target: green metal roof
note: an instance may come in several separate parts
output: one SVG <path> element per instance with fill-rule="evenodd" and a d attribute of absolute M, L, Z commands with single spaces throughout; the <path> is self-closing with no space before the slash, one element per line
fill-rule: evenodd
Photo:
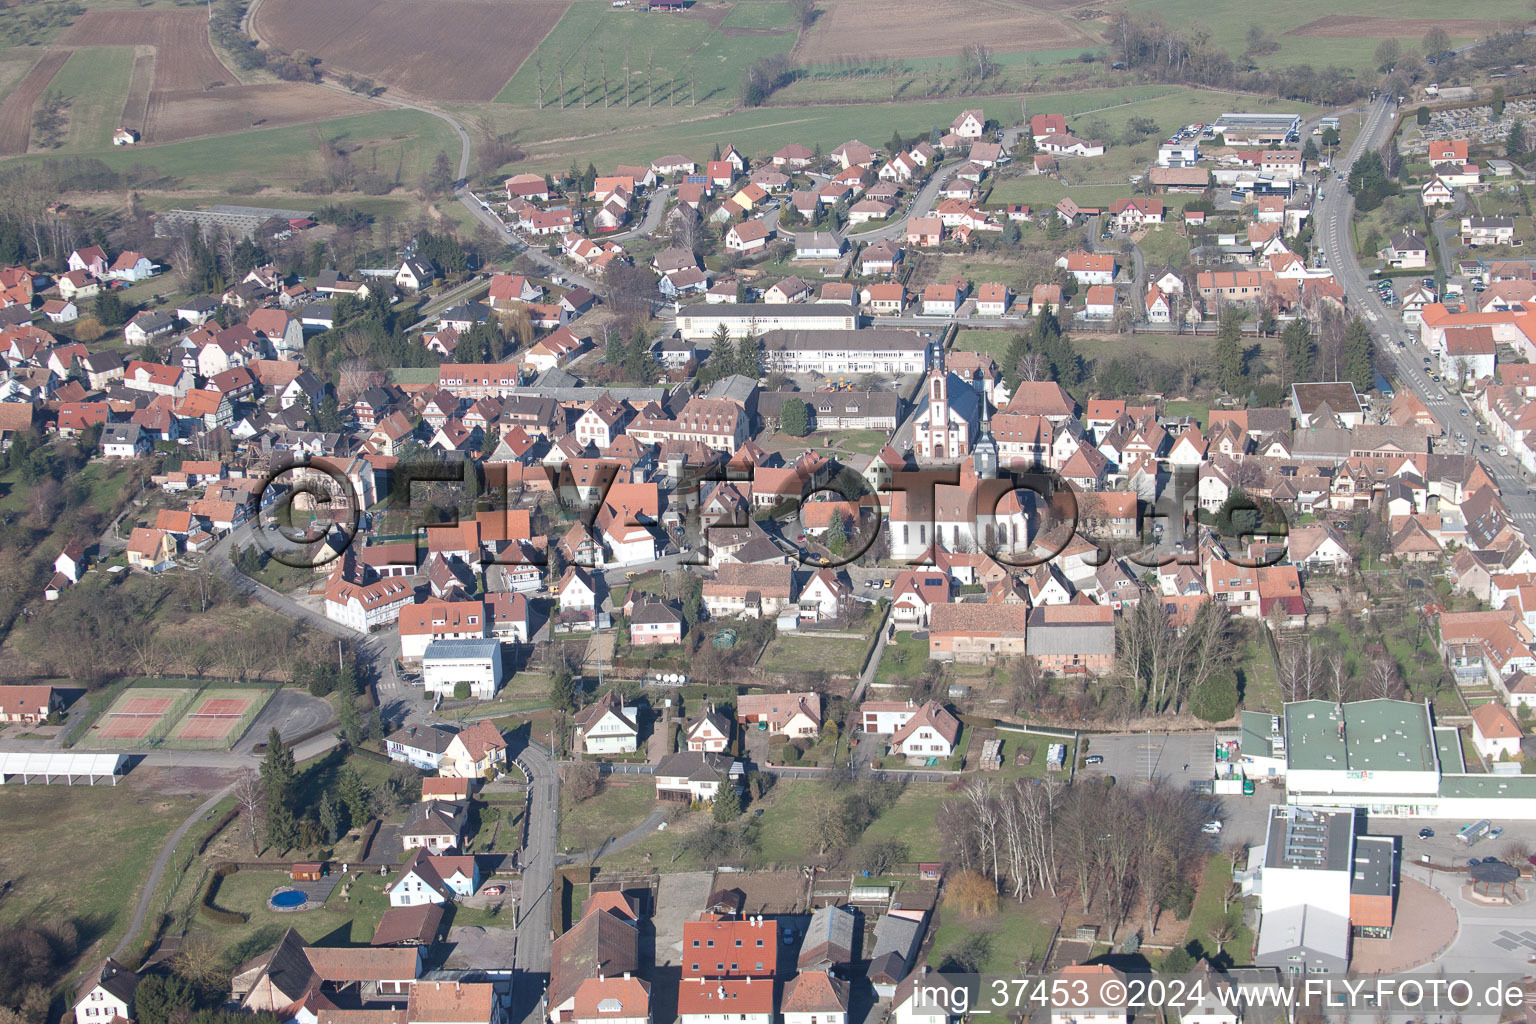
<path fill-rule="evenodd" d="M 1531 799 L 1536 798 L 1536 775 L 1461 774 L 1442 776 L 1438 795 L 1443 798 L 1494 798 Z"/>
<path fill-rule="evenodd" d="M 1435 744 L 1428 710 L 1424 705 L 1408 701 L 1380 699 L 1343 704 L 1320 700 L 1296 702 L 1286 705 L 1287 762 L 1289 770 L 1392 771 L 1436 771 Z"/>
<path fill-rule="evenodd" d="M 1442 773 L 1457 774 L 1465 772 L 1466 768 L 1460 740 L 1459 730 L 1452 727 L 1442 726 L 1434 728 L 1434 739 Z"/>
<path fill-rule="evenodd" d="M 1271 721 L 1275 716 L 1263 712 L 1243 711 L 1241 715 L 1240 730 L 1240 751 L 1244 756 L 1255 757 L 1274 757 L 1271 741 Z"/>

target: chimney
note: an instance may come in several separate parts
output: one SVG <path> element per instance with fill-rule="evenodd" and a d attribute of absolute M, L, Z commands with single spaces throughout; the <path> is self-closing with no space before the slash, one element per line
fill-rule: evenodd
<path fill-rule="evenodd" d="M 623 980 L 630 980 L 631 976 L 630 972 L 626 971 L 623 974 Z"/>

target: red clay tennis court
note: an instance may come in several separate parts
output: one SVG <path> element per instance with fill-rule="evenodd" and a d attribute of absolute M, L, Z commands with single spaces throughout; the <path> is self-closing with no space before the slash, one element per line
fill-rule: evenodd
<path fill-rule="evenodd" d="M 125 696 L 118 699 L 109 711 L 104 722 L 99 725 L 97 730 L 100 737 L 111 739 L 141 739 L 147 737 L 175 703 L 175 698 L 160 697 Z"/>
<path fill-rule="evenodd" d="M 200 740 L 224 740 L 243 718 L 255 702 L 253 698 L 243 697 L 206 697 L 185 716 L 173 734 L 175 739 Z"/>

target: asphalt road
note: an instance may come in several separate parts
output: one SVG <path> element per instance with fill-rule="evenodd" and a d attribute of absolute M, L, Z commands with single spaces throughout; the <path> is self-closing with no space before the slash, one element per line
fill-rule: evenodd
<path fill-rule="evenodd" d="M 515 759 L 529 779 L 529 812 L 527 837 L 521 858 L 523 872 L 521 901 L 518 910 L 515 966 L 522 972 L 522 982 L 515 987 L 511 1020 L 532 1019 L 541 1012 L 540 1000 L 548 982 L 552 942 L 551 917 L 552 884 L 555 865 L 558 822 L 558 783 L 556 767 L 548 753 L 536 745 L 531 744 L 515 754 Z"/>

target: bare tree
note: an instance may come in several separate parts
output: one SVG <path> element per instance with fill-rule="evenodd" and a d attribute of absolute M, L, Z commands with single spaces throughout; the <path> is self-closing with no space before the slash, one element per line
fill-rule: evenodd
<path fill-rule="evenodd" d="M 236 782 L 234 794 L 237 807 L 244 818 L 246 830 L 249 837 L 253 856 L 259 854 L 259 839 L 262 829 L 266 803 L 266 789 L 259 775 L 254 769 L 246 768 L 241 770 Z"/>
<path fill-rule="evenodd" d="M 544 106 L 544 84 L 542 62 L 542 57 L 537 54 L 535 59 L 536 81 L 537 108 L 542 110 Z"/>
<path fill-rule="evenodd" d="M 1322 665 L 1309 636 L 1304 635 L 1281 644 L 1279 662 L 1279 680 L 1285 700 L 1289 702 L 1310 699 L 1315 695 L 1319 687 Z"/>
<path fill-rule="evenodd" d="M 1397 698 L 1402 696 L 1403 688 L 1397 663 L 1390 656 L 1382 655 L 1373 661 L 1367 676 L 1367 685 L 1372 696 L 1376 698 Z"/>

